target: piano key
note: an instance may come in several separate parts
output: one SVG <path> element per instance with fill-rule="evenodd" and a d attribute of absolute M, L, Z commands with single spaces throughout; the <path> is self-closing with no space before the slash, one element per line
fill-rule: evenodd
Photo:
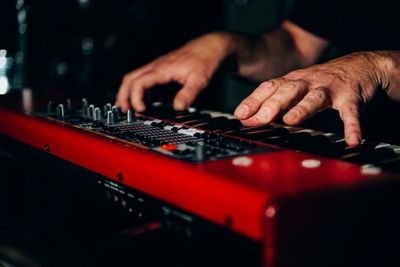
<path fill-rule="evenodd" d="M 397 157 L 396 156 L 396 155 L 392 149 L 385 147 L 381 148 L 379 148 L 374 150 L 363 152 L 363 151 L 356 153 L 351 154 L 347 156 L 341 158 L 347 161 L 358 164 L 375 163 L 382 162 L 390 160 Z"/>
<path fill-rule="evenodd" d="M 379 166 L 386 170 L 396 172 L 400 172 L 400 156 L 397 156 L 397 158 L 394 158 L 390 160 L 380 163 Z"/>
<path fill-rule="evenodd" d="M 245 138 L 253 140 L 260 141 L 264 142 L 264 138 L 266 143 L 268 142 L 268 138 L 270 137 L 277 136 L 281 136 L 288 135 L 289 133 L 287 129 L 283 128 L 271 128 L 273 129 L 269 129 L 262 131 L 252 132 L 241 135 L 244 139 Z"/>
<path fill-rule="evenodd" d="M 231 119 L 229 119 L 225 117 L 215 117 L 204 123 L 198 126 L 200 128 L 206 130 L 212 130 L 227 131 L 237 129 L 238 129 L 243 126 L 242 125 L 239 120 Z"/>
<path fill-rule="evenodd" d="M 188 113 L 190 114 L 185 114 L 181 116 L 175 116 L 177 117 L 173 118 L 173 121 L 179 123 L 183 123 L 195 120 L 206 119 L 211 119 L 210 115 L 209 114 L 205 114 L 195 113 L 196 114 Z"/>

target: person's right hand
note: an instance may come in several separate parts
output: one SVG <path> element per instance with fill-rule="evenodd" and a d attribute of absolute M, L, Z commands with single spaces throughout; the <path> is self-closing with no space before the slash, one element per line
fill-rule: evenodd
<path fill-rule="evenodd" d="M 144 91 L 156 85 L 176 82 L 182 85 L 182 87 L 175 97 L 173 104 L 174 108 L 178 110 L 182 110 L 188 107 L 194 100 L 200 91 L 206 87 L 210 79 L 220 64 L 230 52 L 230 45 L 229 35 L 224 33 L 210 33 L 191 41 L 180 48 L 165 55 L 125 75 L 116 98 L 116 103 L 124 112 L 131 106 L 138 112 L 142 112 L 146 109 L 143 99 L 144 95 Z"/>

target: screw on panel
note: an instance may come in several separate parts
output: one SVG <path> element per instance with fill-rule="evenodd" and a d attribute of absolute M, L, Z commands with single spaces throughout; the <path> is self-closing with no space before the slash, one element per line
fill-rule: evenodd
<path fill-rule="evenodd" d="M 123 181 L 123 175 L 120 171 L 120 173 L 118 173 L 117 177 L 119 181 Z"/>
<path fill-rule="evenodd" d="M 225 220 L 225 224 L 228 228 L 232 227 L 233 223 L 233 218 L 230 216 L 226 216 Z"/>
<path fill-rule="evenodd" d="M 50 145 L 46 144 L 48 145 L 45 145 L 44 150 L 46 152 L 50 152 L 51 148 Z"/>

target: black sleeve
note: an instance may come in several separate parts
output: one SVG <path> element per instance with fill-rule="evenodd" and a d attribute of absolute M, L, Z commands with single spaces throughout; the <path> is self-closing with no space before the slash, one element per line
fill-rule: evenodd
<path fill-rule="evenodd" d="M 292 22 L 304 29 L 318 36 L 331 41 L 332 37 L 336 30 L 342 26 L 341 22 L 343 19 L 340 13 L 341 5 L 341 1 L 334 1 L 312 0 L 297 0 L 294 5 L 292 9 L 288 19 Z"/>
<path fill-rule="evenodd" d="M 394 49 L 399 49 L 400 39 L 398 32 L 398 17 L 396 5 L 398 0 L 381 0 L 377 1 L 371 0 L 334 0 L 330 1 L 318 0 L 296 0 L 288 19 L 303 29 L 329 41 L 343 52 L 347 53 L 356 51 L 367 50 Z"/>

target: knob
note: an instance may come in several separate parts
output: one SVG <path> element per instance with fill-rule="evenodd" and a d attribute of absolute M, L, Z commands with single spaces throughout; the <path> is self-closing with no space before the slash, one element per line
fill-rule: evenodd
<path fill-rule="evenodd" d="M 63 104 L 59 104 L 57 107 L 56 111 L 57 117 L 58 118 L 62 120 L 64 119 L 64 108 Z"/>
<path fill-rule="evenodd" d="M 72 110 L 72 103 L 71 99 L 67 99 L 67 110 Z"/>
<path fill-rule="evenodd" d="M 53 102 L 51 101 L 49 101 L 47 105 L 47 114 L 51 114 L 52 112 L 52 108 Z"/>
<path fill-rule="evenodd" d="M 107 116 L 107 123 L 108 125 L 112 125 L 116 123 L 115 116 L 113 112 L 112 111 L 108 111 Z"/>
<path fill-rule="evenodd" d="M 94 116 L 95 108 L 93 104 L 90 104 L 88 108 L 87 115 L 89 118 L 94 118 Z"/>
<path fill-rule="evenodd" d="M 108 111 L 111 111 L 112 110 L 111 105 L 110 103 L 106 103 L 108 104 L 104 105 L 103 110 L 104 116 L 107 117 Z"/>
<path fill-rule="evenodd" d="M 88 100 L 86 98 L 82 98 L 81 102 L 82 114 L 83 117 L 87 117 L 88 114 L 87 113 L 88 110 L 87 110 L 89 103 L 88 105 Z"/>
<path fill-rule="evenodd" d="M 203 161 L 205 157 L 205 152 L 204 143 L 202 142 L 198 142 L 196 145 L 195 149 L 194 158 L 195 161 Z"/>
<path fill-rule="evenodd" d="M 89 104 L 88 105 L 88 100 L 86 98 L 82 98 L 81 103 L 82 101 L 82 108 L 87 108 Z"/>
<path fill-rule="evenodd" d="M 120 116 L 120 111 L 118 106 L 112 106 L 112 110 L 114 114 L 116 119 L 118 120 Z"/>
<path fill-rule="evenodd" d="M 96 107 L 94 111 L 94 118 L 93 116 L 94 121 L 100 121 L 102 120 L 101 109 L 98 107 Z"/>
<path fill-rule="evenodd" d="M 126 117 L 127 123 L 131 123 L 136 120 L 135 119 L 134 111 L 132 109 L 128 109 L 127 112 L 127 119 Z"/>

